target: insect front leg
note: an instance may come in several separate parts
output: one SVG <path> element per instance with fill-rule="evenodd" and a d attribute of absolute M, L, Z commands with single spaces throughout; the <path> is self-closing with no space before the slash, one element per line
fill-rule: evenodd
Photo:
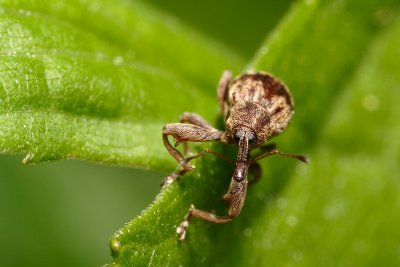
<path fill-rule="evenodd" d="M 196 156 L 185 158 L 180 151 L 178 151 L 175 147 L 171 145 L 168 139 L 170 135 L 176 140 L 175 146 L 182 142 L 192 141 L 195 142 L 203 142 L 208 141 L 219 140 L 222 132 L 215 129 L 209 129 L 199 126 L 191 124 L 183 123 L 173 123 L 171 124 L 167 124 L 163 129 L 163 142 L 165 146 L 168 151 L 177 161 L 180 164 L 181 168 L 179 171 L 172 173 L 163 180 L 162 185 L 167 185 L 173 182 L 178 177 L 193 169 L 193 167 L 187 163 L 192 159 L 196 157 Z"/>
<path fill-rule="evenodd" d="M 186 112 L 184 112 L 180 117 L 180 122 L 183 123 L 187 123 L 199 126 L 205 129 L 214 130 L 214 131 L 218 131 L 218 130 L 214 128 L 204 119 L 199 115 L 194 113 Z M 183 154 L 186 155 L 188 151 L 188 146 L 187 142 L 184 142 L 183 145 Z"/>
<path fill-rule="evenodd" d="M 182 241 L 185 239 L 186 235 L 187 229 L 189 226 L 189 221 L 194 217 L 200 218 L 207 221 L 215 223 L 225 223 L 231 221 L 233 217 L 229 216 L 218 216 L 212 213 L 206 211 L 200 210 L 195 208 L 192 204 L 188 212 L 185 216 L 183 221 L 182 222 L 178 228 L 177 226 L 176 232 L 179 236 L 179 240 Z"/>
<path fill-rule="evenodd" d="M 182 241 L 185 239 L 187 230 L 189 226 L 189 221 L 194 217 L 196 217 L 217 224 L 226 223 L 230 221 L 239 214 L 243 206 L 246 194 L 247 188 L 247 179 L 239 182 L 232 179 L 230 187 L 227 194 L 225 194 L 224 199 L 229 204 L 229 208 L 228 215 L 224 216 L 218 216 L 210 212 L 205 211 L 197 209 L 192 204 L 188 212 L 185 216 L 184 219 L 176 231 L 179 236 L 179 240 Z"/>
<path fill-rule="evenodd" d="M 248 182 L 247 180 L 237 181 L 233 179 L 231 181 L 230 187 L 228 191 L 224 196 L 223 199 L 227 202 L 229 206 L 229 210 L 228 213 L 231 218 L 236 217 L 240 212 L 243 206 L 246 195 L 247 190 Z"/>

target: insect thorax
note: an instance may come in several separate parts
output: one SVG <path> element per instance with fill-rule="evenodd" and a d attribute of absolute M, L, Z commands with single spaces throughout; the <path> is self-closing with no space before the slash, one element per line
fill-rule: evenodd
<path fill-rule="evenodd" d="M 247 127 L 253 131 L 257 136 L 257 143 L 254 145 L 259 145 L 273 135 L 281 133 L 287 126 L 291 118 L 293 111 L 293 101 L 288 90 L 284 84 L 269 74 L 257 72 L 259 73 L 247 73 L 240 76 L 233 80 L 230 85 L 225 96 L 224 116 L 226 121 L 226 135 L 232 134 L 235 128 L 240 127 Z"/>

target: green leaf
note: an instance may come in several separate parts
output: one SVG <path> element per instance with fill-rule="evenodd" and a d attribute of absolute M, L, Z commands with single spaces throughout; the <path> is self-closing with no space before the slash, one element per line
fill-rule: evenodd
<path fill-rule="evenodd" d="M 230 266 L 364 266 L 399 266 L 399 258 L 399 148 L 398 65 L 400 41 L 399 1 L 310 1 L 297 2 L 278 28 L 268 39 L 247 68 L 267 70 L 289 84 L 297 105 L 292 126 L 275 141 L 283 151 L 308 154 L 313 162 L 309 165 L 297 165 L 288 159 L 272 158 L 263 161 L 264 177 L 256 186 L 250 188 L 242 214 L 228 225 L 217 225 L 194 219 L 191 223 L 186 242 L 178 242 L 175 230 L 192 202 L 199 208 L 225 215 L 226 209 L 220 199 L 227 189 L 232 169 L 231 165 L 210 155 L 194 161 L 196 169 L 163 191 L 146 211 L 115 234 L 110 243 L 115 266 L 202 266 L 207 265 Z M 196 34 L 175 20 L 137 2 L 121 1 L 89 1 L 0 1 L 0 150 L 5 153 L 26 153 L 26 162 L 65 158 L 74 158 L 163 170 L 172 170 L 175 165 L 163 147 L 160 136 L 161 128 L 165 123 L 177 121 L 177 116 L 184 111 L 198 112 L 211 122 L 218 110 L 214 90 L 222 69 L 237 69 L 243 65 L 240 58 L 207 38 Z M 212 149 L 234 157 L 230 147 L 213 144 Z"/>
<path fill-rule="evenodd" d="M 164 169 L 173 162 L 162 147 L 160 130 L 166 122 L 175 120 L 183 110 L 203 111 L 204 116 L 210 120 L 218 109 L 203 109 L 204 103 L 216 102 L 207 91 L 215 92 L 214 84 L 225 67 L 236 69 L 241 65 L 238 56 L 216 43 L 195 33 L 171 18 L 137 2 L 122 1 L 0 1 L 0 150 L 4 153 L 25 153 L 24 163 L 31 163 L 64 158 L 87 159 L 93 161 L 157 169 Z"/>
<path fill-rule="evenodd" d="M 327 266 L 398 266 L 400 262 L 398 255 L 400 247 L 399 224 L 399 177 L 400 125 L 397 117 L 400 111 L 397 103 L 399 96 L 397 88 L 400 81 L 397 64 L 400 54 L 400 20 L 396 18 L 400 7 L 398 1 L 373 1 L 363 2 L 355 1 L 301 1 L 295 5 L 275 32 L 260 49 L 249 68 L 266 70 L 280 77 L 291 88 L 297 107 L 293 122 L 289 129 L 276 140 L 283 151 L 308 154 L 312 162 L 308 165 L 296 165 L 288 159 L 274 158 L 263 161 L 264 177 L 258 184 L 250 188 L 243 211 L 238 218 L 225 225 L 216 225 L 196 219 L 191 221 L 187 238 L 182 244 L 178 242 L 175 230 L 192 203 L 198 208 L 224 214 L 224 205 L 219 200 L 227 189 L 232 167 L 218 158 L 206 156 L 193 162 L 197 169 L 182 177 L 179 182 L 165 188 L 149 208 L 115 234 L 110 243 L 115 266 Z M 232 151 L 227 152 L 218 143 L 212 148 L 232 155 Z"/>

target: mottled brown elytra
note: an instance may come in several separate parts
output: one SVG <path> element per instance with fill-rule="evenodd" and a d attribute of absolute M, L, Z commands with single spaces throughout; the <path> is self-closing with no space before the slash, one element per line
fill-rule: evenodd
<path fill-rule="evenodd" d="M 307 157 L 300 155 L 283 153 L 277 150 L 274 144 L 263 144 L 270 138 L 281 133 L 287 126 L 292 116 L 294 107 L 292 98 L 288 89 L 283 83 L 271 75 L 264 72 L 251 72 L 245 73 L 232 80 L 231 71 L 224 71 L 219 83 L 217 93 L 220 106 L 225 122 L 225 131 L 221 131 L 212 127 L 199 115 L 187 112 L 183 113 L 179 123 L 167 124 L 163 129 L 163 142 L 168 151 L 180 163 L 180 170 L 172 173 L 164 179 L 163 186 L 169 185 L 179 176 L 193 169 L 189 161 L 205 154 L 209 153 L 225 158 L 221 155 L 208 149 L 194 156 L 186 157 L 169 143 L 168 136 L 172 136 L 176 141 L 175 147 L 178 143 L 190 141 L 194 142 L 217 141 L 228 144 L 236 144 L 238 148 L 238 154 L 228 192 L 224 195 L 224 199 L 229 205 L 228 216 L 218 216 L 209 212 L 197 209 L 192 204 L 176 232 L 182 242 L 185 238 L 190 218 L 197 217 L 215 223 L 225 223 L 231 220 L 239 214 L 244 203 L 248 184 L 252 184 L 261 177 L 261 168 L 256 161 L 271 155 L 279 155 L 298 159 L 304 162 L 308 162 Z M 249 151 L 256 147 L 261 147 L 260 154 L 250 156 Z M 248 183 L 247 176 L 248 172 L 252 173 L 255 178 Z"/>

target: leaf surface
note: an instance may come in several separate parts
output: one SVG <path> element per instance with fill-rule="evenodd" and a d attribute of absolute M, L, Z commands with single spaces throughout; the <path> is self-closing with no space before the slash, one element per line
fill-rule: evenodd
<path fill-rule="evenodd" d="M 291 125 L 285 133 L 273 140 L 282 151 L 308 154 L 312 164 L 306 165 L 282 158 L 269 158 L 262 161 L 264 179 L 249 189 L 243 212 L 229 224 L 217 225 L 196 219 L 192 219 L 186 241 L 181 244 L 174 231 L 191 205 L 222 215 L 226 214 L 226 207 L 221 198 L 227 190 L 232 172 L 232 165 L 209 154 L 192 162 L 196 169 L 162 191 L 149 208 L 118 231 L 110 240 L 114 266 L 395 266 L 399 265 L 399 174 L 400 144 L 398 63 L 400 56 L 400 4 L 394 0 L 360 2 L 353 0 L 308 1 L 298 1 L 274 32 L 267 39 L 245 69 L 265 70 L 282 79 L 290 88 L 296 104 L 296 112 Z M 25 164 L 67 158 L 85 159 L 97 162 L 172 172 L 176 165 L 161 143 L 161 129 L 167 122 L 177 122 L 180 113 L 187 111 L 199 113 L 213 124 L 218 111 L 214 88 L 223 69 L 232 69 L 237 74 L 244 60 L 225 47 L 193 31 L 173 18 L 136 1 L 77 1 L 2 1 L 0 7 L 0 152 L 25 154 Z M 235 159 L 235 148 L 218 144 L 191 145 L 192 153 L 208 147 Z"/>
<path fill-rule="evenodd" d="M 399 125 L 395 118 L 399 112 L 396 102 L 396 87 L 399 81 L 396 65 L 399 54 L 399 21 L 395 19 L 399 6 L 396 1 L 381 1 L 362 3 L 355 1 L 299 1 L 272 35 L 268 39 L 247 68 L 267 70 L 284 80 L 292 90 L 296 104 L 296 113 L 290 128 L 275 140 L 283 151 L 308 154 L 312 162 L 308 165 L 296 164 L 288 159 L 274 158 L 263 161 L 264 177 L 258 184 L 250 188 L 243 211 L 238 218 L 225 225 L 216 225 L 196 219 L 192 220 L 186 242 L 178 243 L 175 231 L 191 203 L 199 208 L 223 214 L 227 211 L 219 200 L 227 190 L 232 167 L 221 160 L 206 156 L 194 162 L 196 169 L 162 192 L 149 208 L 119 231 L 110 242 L 116 266 L 132 265 L 197 266 L 281 266 L 285 265 L 308 266 L 375 266 L 379 264 L 396 267 L 400 261 L 396 254 L 399 237 L 395 229 L 399 221 L 395 214 L 399 209 L 399 179 L 391 174 L 398 173 L 399 143 L 393 140 L 399 133 Z M 227 151 L 216 143 L 212 149 L 232 155 L 232 151 Z"/>
<path fill-rule="evenodd" d="M 172 161 L 162 147 L 160 131 L 166 122 L 177 120 L 180 113 L 186 110 L 199 111 L 204 109 L 203 115 L 209 119 L 213 117 L 217 110 L 204 108 L 205 103 L 217 103 L 214 99 L 215 86 L 208 86 L 215 83 L 224 67 L 238 68 L 239 57 L 220 45 L 195 33 L 171 18 L 137 2 L 121 1 L 0 1 L 0 150 L 4 153 L 24 153 L 24 163 L 36 163 L 42 161 L 66 158 L 85 159 L 98 162 L 164 170 Z"/>

